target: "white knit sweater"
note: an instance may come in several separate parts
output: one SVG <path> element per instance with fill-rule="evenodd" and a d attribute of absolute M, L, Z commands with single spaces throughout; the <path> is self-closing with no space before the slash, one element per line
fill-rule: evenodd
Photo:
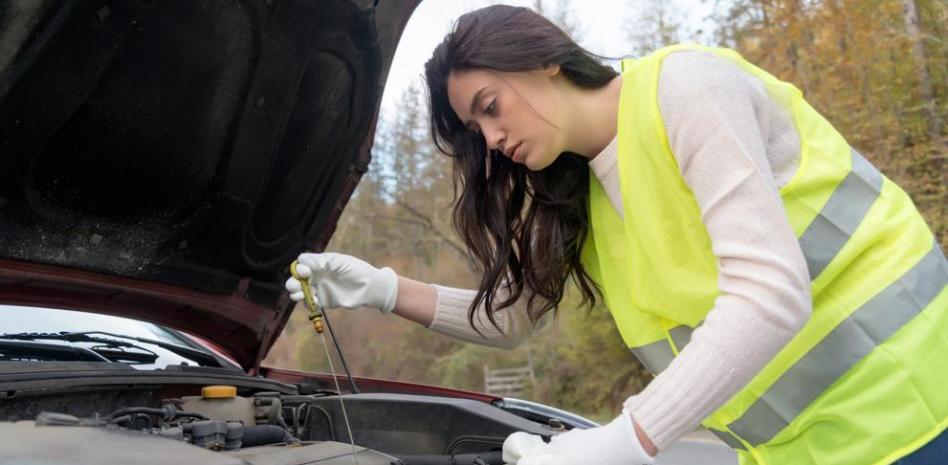
<path fill-rule="evenodd" d="M 723 59 L 702 51 L 681 51 L 665 57 L 659 79 L 658 98 L 669 141 L 683 177 L 696 198 L 718 262 L 720 297 L 681 354 L 641 392 L 624 402 L 654 444 L 661 450 L 692 429 L 742 388 L 799 330 L 811 314 L 810 279 L 802 252 L 782 208 L 778 188 L 791 179 L 799 163 L 799 136 L 788 114 L 769 98 L 764 85 L 756 78 Z M 467 322 L 467 310 L 475 291 L 436 286 L 439 301 L 431 330 L 468 341 L 496 347 L 514 348 L 529 336 L 532 330 L 522 303 L 495 315 L 507 335 L 500 334 L 483 318 L 479 325 L 486 338 L 476 334 Z M 616 139 L 589 164 L 617 212 L 622 213 L 618 179 L 616 144 Z"/>

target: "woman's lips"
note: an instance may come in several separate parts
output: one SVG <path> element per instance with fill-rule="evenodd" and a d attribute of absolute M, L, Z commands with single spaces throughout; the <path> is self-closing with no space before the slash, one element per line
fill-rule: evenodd
<path fill-rule="evenodd" d="M 519 163 L 523 161 L 523 157 L 521 156 L 525 153 L 521 149 L 523 143 L 518 143 L 511 151 L 511 160 Z"/>

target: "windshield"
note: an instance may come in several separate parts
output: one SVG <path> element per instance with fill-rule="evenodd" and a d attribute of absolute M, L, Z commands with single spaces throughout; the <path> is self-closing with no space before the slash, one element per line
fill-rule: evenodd
<path fill-rule="evenodd" d="M 0 334 L 35 333 L 49 333 L 102 332 L 125 336 L 149 339 L 161 342 L 189 348 L 212 354 L 212 351 L 192 340 L 182 333 L 150 323 L 121 317 L 74 311 L 47 308 L 0 305 Z M 192 366 L 201 365 L 200 360 L 195 360 L 157 345 L 140 341 L 129 340 L 101 334 L 91 334 L 98 338 L 115 341 L 125 345 L 120 349 L 135 354 L 150 354 L 140 357 L 143 361 L 127 363 L 135 368 L 147 370 L 185 363 Z M 88 349 L 105 354 L 107 359 L 115 359 L 107 355 L 116 353 L 102 350 L 103 342 L 67 341 L 52 339 L 43 339 L 35 341 L 44 344 L 56 344 Z M 55 356 L 49 357 L 30 356 L 28 349 L 20 349 L 13 356 L 8 352 L 0 355 L 0 361 L 5 360 L 56 360 Z"/>

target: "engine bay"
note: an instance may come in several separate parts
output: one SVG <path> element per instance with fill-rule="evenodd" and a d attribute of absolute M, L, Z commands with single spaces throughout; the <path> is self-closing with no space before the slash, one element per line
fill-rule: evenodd
<path fill-rule="evenodd" d="M 267 368 L 248 372 L 174 330 L 132 320 L 119 323 L 89 314 L 30 308 L 30 319 L 11 319 L 0 339 L 0 433 L 4 446 L 0 448 L 0 463 L 30 464 L 71 463 L 81 464 L 228 463 L 280 465 L 307 464 L 481 465 L 502 464 L 501 449 L 505 438 L 516 430 L 548 437 L 571 427 L 590 427 L 588 420 L 572 418 L 570 414 L 512 399 L 420 386 L 412 389 L 384 380 L 360 379 L 359 388 L 347 370 L 342 384 L 340 375 L 281 371 Z M 346 367 L 339 346 L 336 353 Z"/>
<path fill-rule="evenodd" d="M 236 386 L 203 386 L 201 396 L 188 396 L 163 400 L 160 407 L 142 406 L 124 406 L 106 415 L 96 413 L 88 417 L 82 417 L 65 413 L 44 411 L 35 417 L 34 426 L 79 426 L 111 428 L 142 432 L 187 443 L 209 450 L 224 451 L 267 445 L 300 443 L 299 437 L 305 433 L 306 414 L 309 404 L 317 396 L 285 396 L 275 392 L 261 392 L 249 397 L 236 396 Z M 285 417 L 290 417 L 290 423 L 286 422 Z"/>
<path fill-rule="evenodd" d="M 557 430 L 483 402 L 466 399 L 408 394 L 370 393 L 337 395 L 329 392 L 288 393 L 227 385 L 150 384 L 139 382 L 122 385 L 5 390 L 0 395 L 0 434 L 12 445 L 0 451 L 0 463 L 48 463 L 58 461 L 86 464 L 136 463 L 152 463 L 171 462 L 173 456 L 192 463 L 327 464 L 357 463 L 362 464 L 410 465 L 465 464 L 478 465 L 503 464 L 500 449 L 507 434 L 520 430 L 548 436 Z"/>

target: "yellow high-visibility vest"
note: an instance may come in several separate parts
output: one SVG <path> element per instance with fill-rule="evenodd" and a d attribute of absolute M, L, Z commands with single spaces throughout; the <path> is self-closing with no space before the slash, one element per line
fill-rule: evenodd
<path fill-rule="evenodd" d="M 884 176 L 850 146 L 838 132 L 803 99 L 801 91 L 747 62 L 733 50 L 674 45 L 637 60 L 624 60 L 618 126 L 618 167 L 624 216 L 618 216 L 595 177 L 591 175 L 589 200 L 591 233 L 583 248 L 583 262 L 600 288 L 626 345 L 657 375 L 689 341 L 692 330 L 701 324 L 719 294 L 717 264 L 696 200 L 682 178 L 670 148 L 656 98 L 661 59 L 677 50 L 704 50 L 724 58 L 762 80 L 770 97 L 789 111 L 801 138 L 800 166 L 793 177 L 780 191 L 783 207 L 802 248 L 811 278 L 813 313 L 806 325 L 748 384 L 708 418 L 703 424 L 738 452 L 743 465 L 828 464 L 887 465 L 921 447 L 948 427 L 948 265 L 930 230 L 906 193 Z"/>

